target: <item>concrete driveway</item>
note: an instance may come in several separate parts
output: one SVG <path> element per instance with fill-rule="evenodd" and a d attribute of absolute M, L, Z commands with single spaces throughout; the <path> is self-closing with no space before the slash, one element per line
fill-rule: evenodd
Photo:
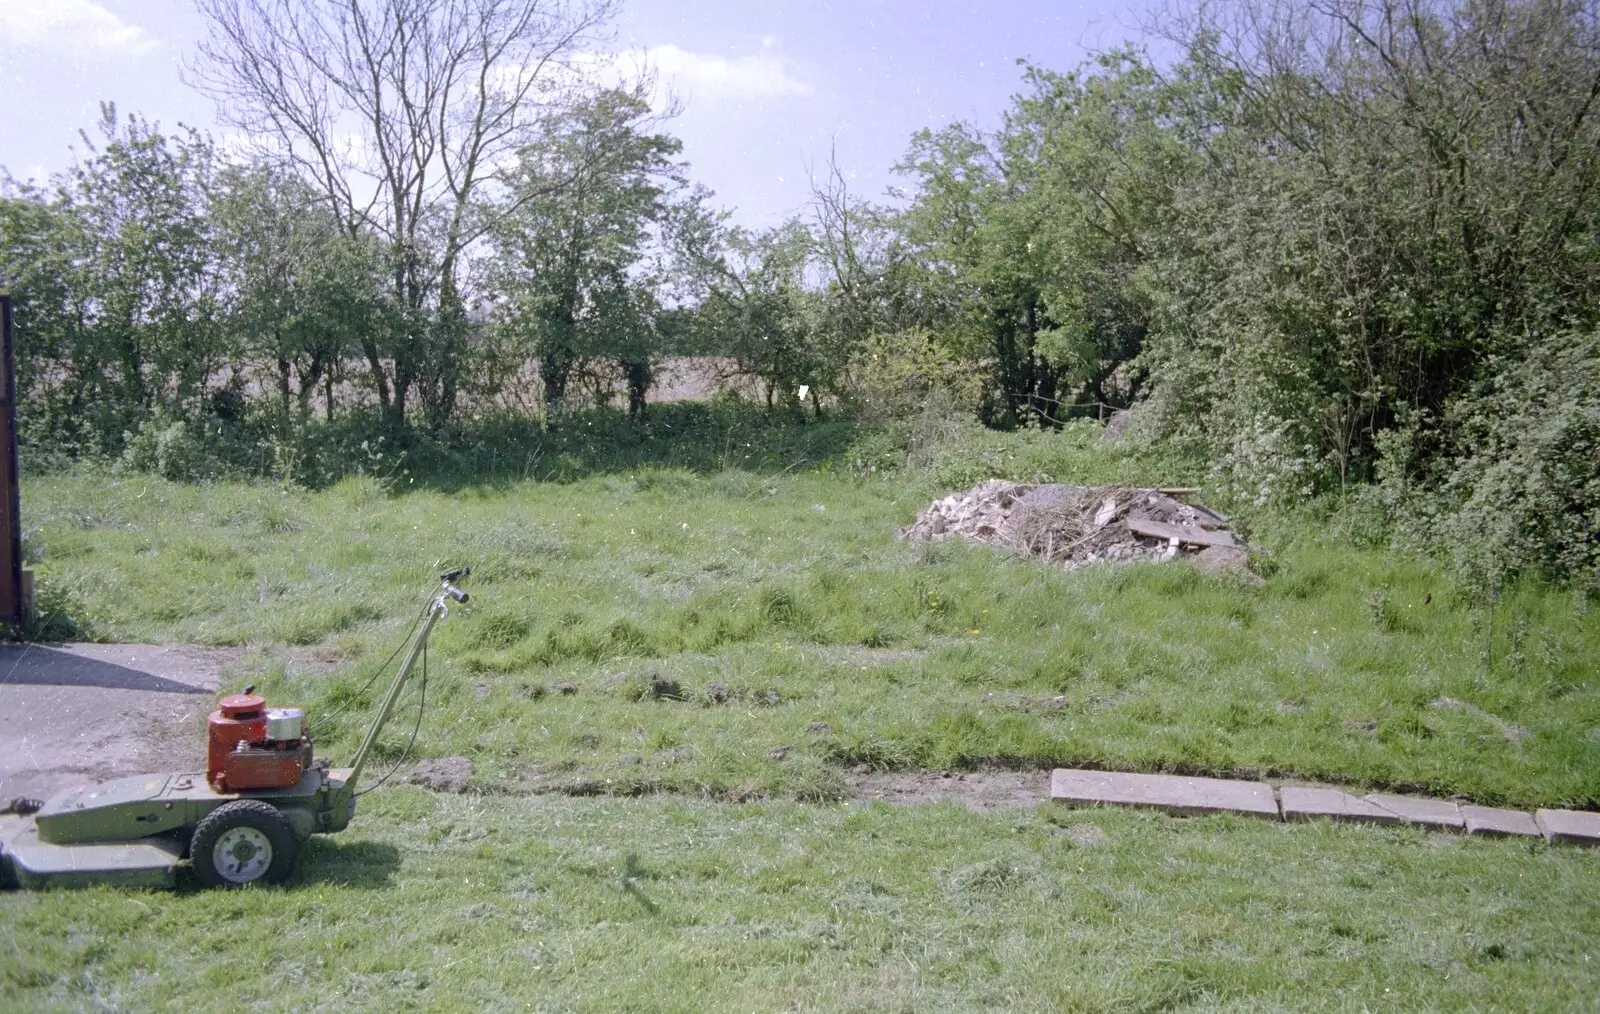
<path fill-rule="evenodd" d="M 204 770 L 204 721 L 215 705 L 220 669 L 240 657 L 238 649 L 128 644 L 72 644 L 64 645 L 0 645 L 0 802 L 19 796 L 43 798 L 83 783 L 150 771 Z"/>

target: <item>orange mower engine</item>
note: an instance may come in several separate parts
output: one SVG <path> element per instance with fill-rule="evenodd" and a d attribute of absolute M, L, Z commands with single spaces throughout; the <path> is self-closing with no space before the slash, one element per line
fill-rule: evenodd
<path fill-rule="evenodd" d="M 208 780 L 218 792 L 236 792 L 259 789 L 282 789 L 297 785 L 313 760 L 312 744 L 305 734 L 303 708 L 266 708 L 265 698 L 249 692 L 254 688 L 247 688 L 245 693 L 223 698 L 208 719 Z"/>

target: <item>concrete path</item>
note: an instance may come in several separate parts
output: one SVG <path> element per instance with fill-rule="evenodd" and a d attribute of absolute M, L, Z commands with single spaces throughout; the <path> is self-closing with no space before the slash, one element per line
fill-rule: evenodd
<path fill-rule="evenodd" d="M 204 719 L 214 706 L 220 668 L 239 658 L 239 650 L 189 646 L 72 644 L 55 646 L 0 645 L 0 801 L 19 796 L 47 797 L 78 784 L 147 771 L 204 768 Z"/>
<path fill-rule="evenodd" d="M 1056 769 L 1051 775 L 1051 800 L 1075 806 L 1110 805 L 1151 808 L 1186 815 L 1230 812 L 1273 820 L 1305 821 L 1323 819 L 1354 823 L 1405 824 L 1437 831 L 1462 831 L 1475 836 L 1542 836 L 1550 842 L 1600 846 L 1600 812 L 1542 809 L 1531 815 L 1521 811 L 1490 808 L 1432 798 L 1379 794 L 1357 797 L 1331 787 L 1285 785 L 1277 790 L 1263 782 L 1133 773 Z"/>

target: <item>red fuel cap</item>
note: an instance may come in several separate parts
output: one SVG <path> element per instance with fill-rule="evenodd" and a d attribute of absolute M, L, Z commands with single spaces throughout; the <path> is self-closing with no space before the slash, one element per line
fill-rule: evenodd
<path fill-rule="evenodd" d="M 219 704 L 219 709 L 226 718 L 240 718 L 263 710 L 266 702 L 264 697 L 252 694 L 239 694 L 222 698 Z"/>

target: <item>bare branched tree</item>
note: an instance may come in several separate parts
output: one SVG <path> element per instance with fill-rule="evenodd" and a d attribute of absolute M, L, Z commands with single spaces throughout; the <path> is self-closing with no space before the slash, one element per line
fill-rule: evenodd
<path fill-rule="evenodd" d="M 615 0 L 195 0 L 209 31 L 187 76 L 217 101 L 224 119 L 244 132 L 261 155 L 289 164 L 319 187 L 347 232 L 380 236 L 389 253 L 396 323 L 386 341 L 371 335 L 363 346 L 382 411 L 393 427 L 404 426 L 408 391 L 420 387 L 431 425 L 442 424 L 454 406 L 465 317 L 458 279 L 465 253 L 488 226 L 476 216 L 476 199 L 531 137 L 538 122 L 582 85 L 582 62 L 598 41 L 615 9 Z"/>
<path fill-rule="evenodd" d="M 813 166 L 807 170 L 811 179 L 810 222 L 811 250 L 828 296 L 824 325 L 829 355 L 841 363 L 874 327 L 892 325 L 893 308 L 887 305 L 886 283 L 897 255 L 895 234 L 890 213 L 852 192 L 847 174 L 839 166 L 836 150 L 830 150 L 825 173 L 821 178 Z M 811 391 L 815 409 L 820 413 L 822 403 L 815 387 Z"/>

